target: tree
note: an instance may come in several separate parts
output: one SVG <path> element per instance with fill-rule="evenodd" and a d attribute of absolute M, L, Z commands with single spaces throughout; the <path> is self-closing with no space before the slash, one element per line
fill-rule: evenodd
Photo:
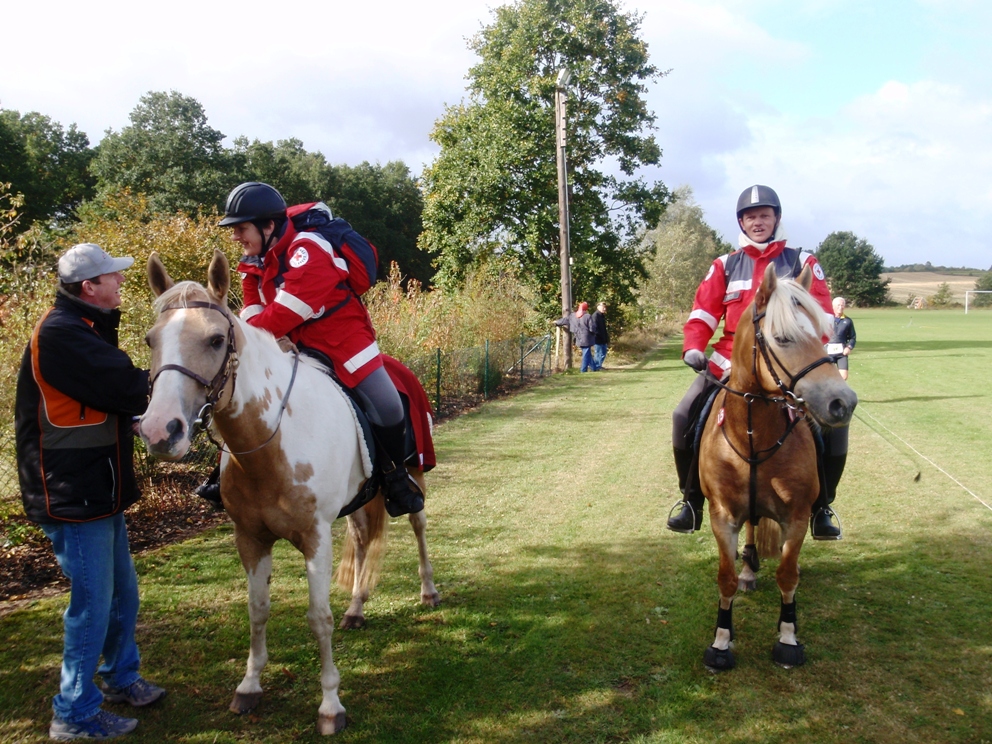
<path fill-rule="evenodd" d="M 887 294 L 890 280 L 881 280 L 880 276 L 883 265 L 883 260 L 866 240 L 858 238 L 853 232 L 832 232 L 817 248 L 816 255 L 826 275 L 833 296 L 842 296 L 850 302 L 863 307 L 881 306 L 888 302 Z"/>
<path fill-rule="evenodd" d="M 283 196 L 289 205 L 305 203 L 317 200 L 326 200 L 332 192 L 334 177 L 333 169 L 320 152 L 311 153 L 306 150 L 300 140 L 293 138 L 272 143 L 255 140 L 250 143 L 244 136 L 235 139 L 232 157 L 237 175 L 230 178 L 230 189 L 238 183 L 249 181 L 260 181 L 273 185 Z"/>
<path fill-rule="evenodd" d="M 559 306 L 559 251 L 553 101 L 558 71 L 567 67 L 572 74 L 568 106 L 568 142 L 571 250 L 576 297 L 632 301 L 634 284 L 643 276 L 643 263 L 633 236 L 643 223 L 653 224 L 661 216 L 669 194 L 661 181 L 650 185 L 632 175 L 641 166 L 658 164 L 662 152 L 649 132 L 655 120 L 642 99 L 646 83 L 663 76 L 648 60 L 646 44 L 639 38 L 640 16 L 621 12 L 613 0 L 519 0 L 494 11 L 494 20 L 469 42 L 481 61 L 469 70 L 469 101 L 448 108 L 430 135 L 442 151 L 424 173 L 425 207 L 421 246 L 436 256 L 437 280 L 443 286 L 457 286 L 469 272 L 497 253 L 513 262 L 540 292 L 547 312 Z M 608 160 L 619 175 L 605 171 Z"/>
<path fill-rule="evenodd" d="M 422 229 L 423 195 L 406 165 L 397 160 L 382 166 L 366 162 L 354 167 L 336 165 L 328 204 L 335 214 L 344 218 L 377 247 L 380 260 L 379 278 L 386 278 L 391 262 L 395 261 L 407 277 L 413 277 L 425 285 L 430 283 L 434 273 L 429 255 L 418 247 L 417 241 Z"/>
<path fill-rule="evenodd" d="M 974 288 L 976 290 L 992 291 L 992 269 L 984 273 L 976 280 Z M 970 300 L 975 306 L 984 307 L 992 305 L 992 295 L 988 294 L 978 294 L 973 296 Z"/>
<path fill-rule="evenodd" d="M 194 99 L 173 91 L 169 93 L 151 92 L 142 97 L 129 117 L 131 124 L 116 133 L 110 129 L 98 147 L 92 168 L 98 180 L 98 196 L 103 197 L 128 189 L 133 193 L 146 195 L 152 212 L 164 213 L 184 212 L 195 215 L 205 208 L 212 210 L 221 205 L 230 189 L 232 166 L 230 154 L 221 145 L 225 135 L 209 126 L 202 105 Z"/>
<path fill-rule="evenodd" d="M 673 200 L 656 227 L 644 235 L 643 250 L 653 253 L 646 261 L 647 276 L 640 285 L 638 293 L 642 313 L 649 318 L 656 318 L 662 314 L 687 312 L 691 310 L 696 289 L 714 259 L 733 249 L 705 221 L 702 208 L 694 202 L 692 190 L 687 186 L 681 186 L 673 193 Z"/>
<path fill-rule="evenodd" d="M 21 214 L 20 229 L 27 229 L 34 221 L 63 220 L 69 217 L 81 201 L 93 195 L 95 180 L 87 170 L 94 155 L 86 135 L 73 124 L 67 130 L 49 117 L 36 112 L 20 115 L 16 110 L 0 111 L 0 181 L 11 182 L 13 191 L 23 194 L 24 204 Z"/>

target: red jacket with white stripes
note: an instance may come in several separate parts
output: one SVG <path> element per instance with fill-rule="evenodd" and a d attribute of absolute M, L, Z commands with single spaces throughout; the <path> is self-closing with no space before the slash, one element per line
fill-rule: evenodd
<path fill-rule="evenodd" d="M 336 374 L 351 388 L 382 364 L 371 321 L 364 305 L 347 284 L 348 265 L 327 240 L 315 232 L 298 232 L 289 219 L 281 239 L 261 257 L 243 257 L 237 269 L 241 272 L 244 303 L 241 317 L 251 325 L 267 330 L 277 337 L 287 336 L 296 344 L 320 350 L 334 362 Z M 316 206 L 312 203 L 290 207 L 287 211 L 289 218 Z"/>
<path fill-rule="evenodd" d="M 810 266 L 813 276 L 811 293 L 829 317 L 833 317 L 831 299 L 822 268 L 813 254 L 786 246 L 786 241 L 771 242 L 762 252 L 751 244 L 716 259 L 696 291 L 693 309 L 684 327 L 683 354 L 690 349 L 704 350 L 722 320 L 724 324 L 724 333 L 713 346 L 713 352 L 710 358 L 710 371 L 719 378 L 730 369 L 733 340 L 739 319 L 753 299 L 769 263 L 773 263 L 780 278 L 796 278 L 805 266 Z"/>

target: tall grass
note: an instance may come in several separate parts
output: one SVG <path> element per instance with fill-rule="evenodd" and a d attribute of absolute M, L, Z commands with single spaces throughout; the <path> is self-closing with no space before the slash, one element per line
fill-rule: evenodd
<path fill-rule="evenodd" d="M 670 412 L 691 380 L 676 338 L 636 366 L 595 375 L 559 376 L 438 428 L 439 466 L 428 475 L 429 544 L 443 606 L 434 610 L 419 606 L 415 547 L 404 520 L 395 521 L 382 581 L 367 607 L 368 629 L 334 635 L 335 657 L 351 725 L 338 738 L 345 742 L 578 742 L 697 743 L 863 742 L 900 744 L 992 741 L 992 628 L 987 621 L 992 549 L 992 452 L 987 421 L 991 401 L 986 372 L 992 361 L 992 313 L 857 311 L 858 345 L 851 359 L 851 383 L 862 399 L 851 432 L 851 455 L 836 506 L 844 521 L 845 539 L 837 543 L 805 543 L 798 596 L 799 634 L 810 659 L 805 667 L 785 671 L 770 661 L 779 603 L 772 562 L 765 562 L 756 593 L 739 597 L 735 606 L 737 670 L 715 677 L 702 667 L 702 652 L 712 639 L 717 603 L 717 550 L 708 526 L 692 537 L 667 532 L 663 525 L 677 492 L 669 445 Z M 248 640 L 244 579 L 227 528 L 138 558 L 143 604 L 139 634 L 145 674 L 171 689 L 161 706 L 141 712 L 135 742 L 312 742 L 319 691 L 317 648 L 307 626 L 305 576 L 301 557 L 284 542 L 276 550 L 265 701 L 256 715 L 239 719 L 225 710 L 244 669 Z M 57 680 L 64 597 L 39 601 L 0 620 L 0 740 L 43 742 Z M 348 598 L 335 591 L 331 607 L 340 615 Z"/>

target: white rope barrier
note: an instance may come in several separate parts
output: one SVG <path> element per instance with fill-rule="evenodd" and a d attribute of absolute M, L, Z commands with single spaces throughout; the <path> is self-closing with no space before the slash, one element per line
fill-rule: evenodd
<path fill-rule="evenodd" d="M 886 427 L 881 421 L 874 416 L 862 406 L 858 406 L 856 414 L 861 413 L 865 413 L 884 430 L 897 439 L 919 457 L 924 460 L 956 484 L 977 501 L 992 512 L 992 506 L 977 495 L 952 475 L 920 452 L 894 432 Z"/>

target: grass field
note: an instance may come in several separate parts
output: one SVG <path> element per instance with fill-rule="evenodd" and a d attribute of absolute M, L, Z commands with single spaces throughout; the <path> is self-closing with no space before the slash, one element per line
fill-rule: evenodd
<path fill-rule="evenodd" d="M 419 606 L 415 548 L 404 520 L 395 520 L 384 578 L 366 609 L 368 628 L 334 635 L 342 695 L 351 723 L 337 738 L 343 742 L 626 742 L 647 743 L 992 742 L 992 627 L 988 620 L 992 581 L 992 435 L 988 368 L 992 365 L 992 312 L 891 310 L 851 311 L 859 333 L 849 380 L 862 401 L 852 424 L 852 453 L 836 504 L 846 535 L 838 544 L 807 541 L 802 556 L 798 630 L 809 660 L 805 667 L 783 670 L 770 661 L 779 602 L 770 561 L 759 575 L 759 590 L 735 602 L 737 670 L 714 676 L 701 665 L 716 620 L 716 548 L 707 522 L 696 536 L 675 535 L 663 527 L 677 492 L 669 445 L 670 412 L 691 380 L 674 340 L 634 367 L 597 374 L 557 376 L 511 399 L 497 401 L 438 428 L 439 467 L 430 474 L 429 537 L 442 607 Z M 228 528 L 138 558 L 143 600 L 139 637 L 145 674 L 171 691 L 160 707 L 140 712 L 134 742 L 312 742 L 319 695 L 317 648 L 305 620 L 306 594 L 302 560 L 286 543 L 276 551 L 265 698 L 257 714 L 239 719 L 225 710 L 244 669 L 248 643 L 245 583 Z M 42 600 L 0 619 L 0 741 L 45 742 L 51 695 L 57 690 L 64 597 Z M 335 590 L 331 606 L 340 617 L 348 601 Z"/>

